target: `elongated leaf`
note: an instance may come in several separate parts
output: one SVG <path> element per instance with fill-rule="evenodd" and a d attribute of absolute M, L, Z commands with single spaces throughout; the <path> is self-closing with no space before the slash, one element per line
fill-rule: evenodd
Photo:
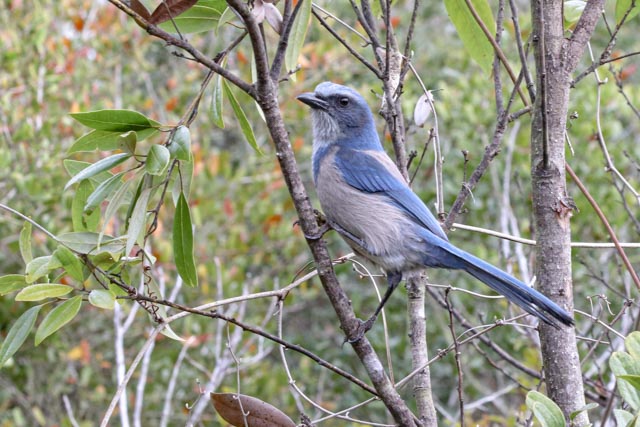
<path fill-rule="evenodd" d="M 161 2 L 151 15 L 149 19 L 150 23 L 157 25 L 178 16 L 195 5 L 198 0 L 166 0 Z"/>
<path fill-rule="evenodd" d="M 558 406 L 550 399 L 546 396 L 532 389 L 527 395 L 526 400 L 526 405 L 534 414 L 536 418 L 543 427 L 565 427 L 565 422 L 564 415 Z"/>
<path fill-rule="evenodd" d="M 146 20 L 150 19 L 151 14 L 150 13 L 147 9 L 140 1 L 141 0 L 130 0 L 129 3 L 131 8 L 142 17 Z"/>
<path fill-rule="evenodd" d="M 113 131 L 95 130 L 95 129 L 77 139 L 67 152 L 69 154 L 79 152 L 99 150 L 108 151 L 114 150 L 118 148 L 118 142 L 121 132 Z"/>
<path fill-rule="evenodd" d="M 125 172 L 121 172 L 117 174 L 99 184 L 93 192 L 89 195 L 83 208 L 83 212 L 90 215 L 94 210 L 120 186 L 123 185 L 122 178 Z"/>
<path fill-rule="evenodd" d="M 225 95 L 229 100 L 235 115 L 238 120 L 242 132 L 250 146 L 259 154 L 263 154 L 259 148 L 251 125 L 247 118 L 245 113 L 226 81 L 223 82 Z"/>
<path fill-rule="evenodd" d="M 195 264 L 194 253 L 193 232 L 190 211 L 185 196 L 181 192 L 176 208 L 173 229 L 173 247 L 176 267 L 185 284 L 193 287 L 197 286 L 198 282 L 197 272 Z"/>
<path fill-rule="evenodd" d="M 211 117 L 214 124 L 219 128 L 224 129 L 225 126 L 223 116 L 223 81 L 222 76 L 218 74 L 214 78 L 214 83 L 212 91 Z M 220 65 L 224 66 L 224 63 Z"/>
<path fill-rule="evenodd" d="M 64 187 L 65 191 L 69 186 L 100 173 L 109 170 L 125 161 L 132 156 L 128 153 L 120 153 L 102 159 L 81 171 L 70 179 Z"/>
<path fill-rule="evenodd" d="M 9 331 L 5 339 L 0 347 L 0 369 L 19 349 L 22 345 L 33 328 L 39 312 L 42 306 L 38 305 L 31 308 L 25 312 L 18 318 Z"/>
<path fill-rule="evenodd" d="M 123 238 L 115 238 L 111 236 L 103 236 L 100 234 L 93 232 L 71 232 L 69 233 L 63 233 L 57 236 L 59 242 L 79 253 L 86 254 L 95 254 L 102 252 L 119 253 L 125 248 Z"/>
<path fill-rule="evenodd" d="M 111 291 L 103 289 L 97 289 L 93 290 L 89 293 L 88 300 L 91 304 L 97 307 L 110 310 L 114 309 L 115 303 L 115 295 Z"/>
<path fill-rule="evenodd" d="M 635 427 L 635 421 L 638 419 L 631 413 L 621 409 L 614 409 L 614 415 L 616 422 L 617 426 L 631 427 Z"/>
<path fill-rule="evenodd" d="M 26 265 L 33 259 L 31 243 L 32 233 L 32 225 L 29 221 L 25 221 L 19 237 L 19 245 L 20 253 Z"/>
<path fill-rule="evenodd" d="M 176 33 L 175 25 L 182 34 L 194 33 L 214 30 L 217 26 L 219 20 L 227 5 L 225 0 L 199 0 L 196 5 L 190 8 L 183 13 L 175 17 L 171 20 L 160 24 L 159 27 L 166 31 Z"/>
<path fill-rule="evenodd" d="M 66 295 L 74 289 L 70 286 L 59 284 L 42 283 L 44 284 L 36 284 L 28 286 L 23 289 L 16 295 L 15 300 L 18 301 L 39 301 L 48 298 L 55 298 Z"/>
<path fill-rule="evenodd" d="M 161 175 L 165 171 L 168 166 L 170 158 L 170 151 L 164 146 L 156 144 L 153 144 L 150 149 L 145 163 L 145 171 L 152 175 Z"/>
<path fill-rule="evenodd" d="M 285 55 L 285 67 L 288 72 L 292 72 L 298 67 L 298 59 L 303 46 L 310 23 L 311 16 L 312 0 L 301 0 L 303 2 L 292 26 L 289 41 Z M 295 79 L 295 74 L 291 74 L 291 78 Z"/>
<path fill-rule="evenodd" d="M 63 161 L 63 163 L 65 168 L 70 176 L 75 176 L 83 170 L 92 165 L 92 163 L 67 159 Z M 113 174 L 108 171 L 105 171 L 100 173 L 93 176 L 89 177 L 88 181 L 96 185 L 98 185 L 105 180 L 110 178 Z"/>
<path fill-rule="evenodd" d="M 46 275 L 51 270 L 56 267 L 51 265 L 52 256 L 43 256 L 35 258 L 26 266 L 25 271 L 25 281 L 30 284 L 36 280 Z"/>
<path fill-rule="evenodd" d="M 210 393 L 211 400 L 217 412 L 229 423 L 233 426 L 241 427 L 246 425 L 255 426 L 288 427 L 295 427 L 296 423 L 289 417 L 277 408 L 270 404 L 254 397 L 235 393 Z"/>
<path fill-rule="evenodd" d="M 26 280 L 24 275 L 18 274 L 11 274 L 0 277 L 0 296 L 2 296 L 20 289 L 24 288 L 27 284 Z"/>
<path fill-rule="evenodd" d="M 105 229 L 108 225 L 111 219 L 121 206 L 122 206 L 127 202 L 127 198 L 130 196 L 129 192 L 129 188 L 133 180 L 126 180 L 118 190 L 114 194 L 105 210 L 103 224 L 98 241 L 101 242 Z"/>
<path fill-rule="evenodd" d="M 39 345 L 42 341 L 54 333 L 68 323 L 77 315 L 82 303 L 82 296 L 78 295 L 62 303 L 49 312 L 37 329 L 35 337 L 35 346 Z"/>
<path fill-rule="evenodd" d="M 146 224 L 148 202 L 151 194 L 151 188 L 145 188 L 141 193 L 136 203 L 129 221 L 125 251 L 126 256 L 128 256 L 133 248 L 139 237 L 143 231 Z"/>
<path fill-rule="evenodd" d="M 75 280 L 79 282 L 83 282 L 85 278 L 83 271 L 83 264 L 78 258 L 71 250 L 64 246 L 60 245 L 53 254 L 53 257 L 57 259 L 65 270 L 67 274 Z"/>
<path fill-rule="evenodd" d="M 147 284 L 149 296 L 153 296 L 159 298 L 164 298 L 161 290 L 157 284 L 156 281 L 152 278 Z M 151 316 L 154 322 L 160 319 L 161 321 L 166 320 L 167 316 L 167 311 L 165 305 L 155 305 L 154 316 Z M 171 339 L 178 341 L 186 341 L 176 334 L 172 329 L 169 324 L 166 324 L 165 328 L 161 329 L 161 333 Z"/>
<path fill-rule="evenodd" d="M 466 0 L 446 0 L 444 1 L 447 12 L 459 35 L 467 52 L 472 59 L 478 63 L 485 73 L 490 73 L 494 55 L 493 48 L 482 30 L 474 18 L 465 1 Z M 491 34 L 495 34 L 495 23 L 492 12 L 487 0 L 471 0 L 475 10 Z"/>
<path fill-rule="evenodd" d="M 85 214 L 85 207 L 90 196 L 95 190 L 95 184 L 89 180 L 85 180 L 79 183 L 72 201 L 71 213 L 73 228 L 76 231 L 94 231 L 98 226 L 100 218 L 100 211 L 94 211 L 89 214 Z"/>
<path fill-rule="evenodd" d="M 138 112 L 130 110 L 99 110 L 97 111 L 74 113 L 70 114 L 73 118 L 84 125 L 93 129 L 108 131 L 116 131 L 121 133 L 131 131 L 138 131 L 150 128 L 158 128 L 161 124 L 148 118 L 142 114 Z"/>
<path fill-rule="evenodd" d="M 188 128 L 184 126 L 179 126 L 176 130 L 170 143 L 167 147 L 170 153 L 172 158 L 185 161 L 190 161 L 191 157 L 191 139 L 190 132 Z"/>
<path fill-rule="evenodd" d="M 620 23 L 627 12 L 632 6 L 634 0 L 617 0 L 615 7 L 615 14 L 616 24 L 620 24 Z M 640 4 L 636 1 L 626 18 L 625 23 L 635 17 L 640 11 Z"/>
<path fill-rule="evenodd" d="M 176 176 L 172 190 L 172 198 L 175 206 L 177 205 L 180 194 L 184 194 L 186 199 L 188 200 L 190 195 L 190 190 L 193 177 L 194 168 L 194 164 L 193 160 L 188 162 L 183 162 L 179 165 L 180 167 L 180 171 L 179 175 L 176 170 Z"/>

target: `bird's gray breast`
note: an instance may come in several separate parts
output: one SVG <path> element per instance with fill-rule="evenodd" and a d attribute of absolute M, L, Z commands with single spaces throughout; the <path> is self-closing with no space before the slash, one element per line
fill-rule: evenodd
<path fill-rule="evenodd" d="M 387 271 L 405 271 L 418 268 L 421 263 L 423 240 L 416 231 L 416 225 L 382 193 L 370 193 L 359 190 L 349 185 L 334 162 L 336 148 L 331 148 L 319 159 L 316 180 L 316 190 L 323 211 L 329 222 L 335 224 L 347 232 L 340 235 L 358 253 L 364 256 Z M 359 241 L 349 238 L 347 233 L 357 237 Z"/>

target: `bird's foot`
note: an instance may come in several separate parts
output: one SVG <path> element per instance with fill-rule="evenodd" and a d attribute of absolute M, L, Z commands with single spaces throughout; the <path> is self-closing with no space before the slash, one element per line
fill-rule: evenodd
<path fill-rule="evenodd" d="M 376 321 L 377 315 L 370 316 L 366 321 L 360 319 L 356 319 L 359 323 L 356 331 L 352 338 L 345 337 L 343 344 L 346 343 L 352 344 L 362 339 L 368 331 L 372 328 Z"/>
<path fill-rule="evenodd" d="M 313 233 L 311 234 L 307 233 L 303 233 L 306 239 L 311 240 L 318 240 L 322 238 L 324 234 L 328 232 L 332 228 L 326 219 L 326 218 L 321 212 L 314 208 L 314 213 L 319 230 L 317 233 Z M 300 220 L 296 220 L 293 225 L 294 227 L 300 224 Z"/>

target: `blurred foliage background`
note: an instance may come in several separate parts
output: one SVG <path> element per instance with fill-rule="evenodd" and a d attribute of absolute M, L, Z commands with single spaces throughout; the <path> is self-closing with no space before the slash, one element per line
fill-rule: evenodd
<path fill-rule="evenodd" d="M 67 113 L 112 108 L 131 108 L 163 123 L 176 123 L 199 89 L 206 72 L 151 38 L 108 2 L 83 0 L 4 0 L 0 20 L 0 202 L 29 216 L 55 234 L 70 230 L 73 190 L 61 191 L 69 178 L 62 163 L 72 142 L 87 131 Z M 309 255 L 264 126 L 248 98 L 238 95 L 251 121 L 264 155 L 260 156 L 247 145 L 226 105 L 226 127 L 220 130 L 211 124 L 209 90 L 191 129 L 195 170 L 190 201 L 196 229 L 196 253 L 200 287 L 176 291 L 176 301 L 193 306 L 212 300 L 282 287 L 309 268 Z M 93 425 L 101 418 L 117 386 L 116 341 L 120 339 L 127 363 L 137 354 L 152 325 L 144 310 L 134 311 L 131 323 L 122 320 L 135 309 L 124 300 L 118 314 L 86 305 L 74 322 L 35 348 L 31 339 L 0 372 L 0 426 L 41 425 L 71 425 L 67 401 L 80 425 Z M 208 391 L 237 391 L 236 367 L 242 392 L 270 402 L 297 420 L 300 409 L 313 416 L 314 410 L 292 394 L 276 345 L 217 321 L 190 316 L 171 325 L 180 336 L 193 338 L 188 347 L 162 336 L 156 340 L 145 376 L 137 371 L 128 389 L 130 406 L 135 406 L 135 388 L 144 386 L 143 425 L 183 425 L 210 379 L 216 378 Z M 437 89 L 435 95 L 444 160 L 445 207 L 450 206 L 493 134 L 495 119 L 493 83 L 466 54 L 440 2 L 429 2 L 420 11 L 413 61 L 428 89 Z M 535 239 L 530 218 L 528 116 L 511 123 L 504 147 L 457 221 Z M 281 106 L 303 174 L 311 190 L 309 119 L 294 97 L 328 79 L 356 87 L 377 110 L 380 89 L 373 77 L 314 22 L 309 32 L 296 80 L 282 83 Z M 574 150 L 567 159 L 599 204 L 622 242 L 640 242 L 639 202 L 627 191 L 617 191 L 606 168 L 596 133 L 596 80 L 589 75 L 572 91 L 569 135 Z M 524 418 L 524 394 L 538 382 L 502 362 L 490 351 L 464 347 L 466 407 L 477 425 L 513 425 Z M 640 120 L 629 104 L 640 104 L 636 57 L 601 68 L 601 128 L 616 166 L 636 189 L 640 187 Z M 284 337 L 349 370 L 362 370 L 351 354 L 317 279 L 312 279 L 286 297 Z M 637 293 L 614 250 L 577 248 L 573 254 L 576 308 L 608 321 Z M 363 391 L 297 354 L 287 355 L 298 385 L 322 404 L 337 410 L 366 398 Z M 531 281 L 532 248 L 457 229 L 449 237 L 458 245 Z M 176 279 L 170 236 L 173 207 L 162 210 L 160 225 L 150 244 L 157 261 L 152 273 L 167 295 L 175 289 Z M 386 308 L 396 379 L 410 371 L 404 310 L 407 295 L 400 290 Z M 455 359 L 450 355 L 433 364 L 431 371 L 438 409 L 448 423 L 456 422 Z M 24 272 L 17 241 L 24 221 L 4 211 L 0 215 L 0 275 Z M 491 339 L 528 367 L 540 369 L 534 334 L 524 329 L 505 327 L 490 333 Z M 573 239 L 582 242 L 608 242 L 606 231 L 579 190 L 570 184 L 571 194 L 579 209 L 572 221 Z M 503 300 L 485 300 L 454 291 L 451 301 L 475 324 L 489 323 L 510 311 Z M 375 307 L 375 291 L 349 262 L 335 267 L 362 318 Z M 589 390 L 597 397 L 597 385 L 610 382 L 605 363 L 612 345 L 595 347 L 587 340 L 580 342 L 581 353 L 591 353 L 582 370 L 593 381 Z M 275 334 L 274 301 L 266 299 L 224 309 Z M 447 312 L 429 298 L 427 327 L 431 353 L 451 343 Z M 422 90 L 414 79 L 408 79 L 403 98 L 408 122 L 408 149 L 421 153 L 428 136 L 427 130 L 410 125 L 413 107 Z M 212 58 L 239 34 L 231 30 L 190 35 L 190 41 Z M 435 197 L 431 146 L 412 186 L 431 207 Z M 30 303 L 16 303 L 10 295 L 0 299 L 0 339 Z M 455 272 L 430 271 L 430 282 L 486 292 L 482 285 Z M 250 50 L 243 44 L 228 59 L 228 67 L 250 80 Z M 616 55 L 640 49 L 634 26 L 620 34 Z M 34 255 L 50 253 L 55 246 L 42 232 L 34 231 Z M 378 403 L 357 410 L 354 416 L 369 419 L 384 417 L 385 409 Z M 203 406 L 197 420 L 207 425 L 224 425 L 210 405 Z M 395 6 L 395 29 L 401 33 L 411 10 L 409 4 Z M 347 247 L 333 234 L 327 236 L 335 257 L 348 253 Z M 346 4 L 327 3 L 326 7 L 353 24 Z M 594 324 L 578 314 L 579 334 L 593 336 Z M 76 153 L 70 158 L 95 162 L 103 153 Z M 373 343 L 382 343 L 382 327 L 378 325 L 368 334 Z M 239 367 L 228 358 L 227 335 L 231 336 Z M 600 26 L 593 45 L 609 40 L 604 26 Z M 627 250 L 633 265 L 640 265 L 640 250 Z M 114 321 L 127 326 L 124 337 L 116 337 Z M 513 26 L 508 20 L 503 40 L 513 38 Z M 527 12 L 521 14 L 521 26 L 529 29 Z M 632 328 L 630 318 L 618 330 Z M 328 421 L 322 425 L 344 425 L 339 421 Z M 515 61 L 518 52 L 506 51 Z M 497 361 L 491 368 L 486 358 Z"/>

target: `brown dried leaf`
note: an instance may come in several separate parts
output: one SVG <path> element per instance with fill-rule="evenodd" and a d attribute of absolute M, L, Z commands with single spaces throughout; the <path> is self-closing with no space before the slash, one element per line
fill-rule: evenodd
<path fill-rule="evenodd" d="M 147 8 L 138 0 L 130 0 L 130 7 L 143 18 L 148 21 L 150 19 L 151 15 Z"/>
<path fill-rule="evenodd" d="M 246 417 L 246 422 L 249 427 L 295 427 L 296 425 L 288 416 L 278 409 L 271 405 L 259 399 L 253 397 L 240 394 L 230 393 L 210 393 L 213 404 L 215 408 L 225 421 L 236 427 L 245 427 L 245 417 L 243 417 L 243 410 Z"/>
<path fill-rule="evenodd" d="M 167 21 L 178 16 L 195 5 L 198 0 L 164 0 L 153 12 L 148 20 L 151 23 L 157 25 Z"/>

